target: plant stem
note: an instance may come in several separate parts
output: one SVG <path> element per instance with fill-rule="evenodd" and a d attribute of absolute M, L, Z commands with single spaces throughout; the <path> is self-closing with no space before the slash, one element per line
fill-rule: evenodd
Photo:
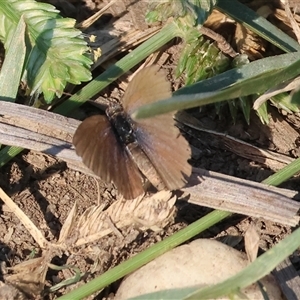
<path fill-rule="evenodd" d="M 178 35 L 178 29 L 174 23 L 172 22 L 163 27 L 160 32 L 159 32 L 132 51 L 106 70 L 100 75 L 88 84 L 77 93 L 72 96 L 53 111 L 63 115 L 67 115 L 73 110 L 98 93 L 126 72 L 139 63 L 144 59 L 167 43 Z"/>

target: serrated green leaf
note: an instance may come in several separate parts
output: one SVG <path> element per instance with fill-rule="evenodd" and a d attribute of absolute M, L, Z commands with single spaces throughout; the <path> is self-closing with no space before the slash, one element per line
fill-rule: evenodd
<path fill-rule="evenodd" d="M 150 22 L 165 21 L 171 17 L 175 19 L 175 21 L 179 21 L 180 25 L 185 30 L 197 25 L 203 24 L 217 2 L 217 0 L 179 0 L 155 1 L 155 0 L 150 2 L 148 14 L 147 12 L 146 16 L 146 20 Z"/>
<path fill-rule="evenodd" d="M 189 52 L 185 49 L 184 49 L 180 56 L 179 61 L 178 60 L 176 71 L 175 69 L 175 74 L 177 78 L 182 75 L 186 67 L 189 56 Z"/>
<path fill-rule="evenodd" d="M 193 77 L 195 68 L 197 65 L 198 60 L 196 56 L 189 56 L 188 60 L 187 61 L 186 68 L 187 78 L 186 83 L 188 86 L 188 81 L 191 81 L 192 84 L 193 80 Z"/>
<path fill-rule="evenodd" d="M 176 73 L 180 73 L 185 72 L 186 76 L 185 84 L 189 85 L 195 82 L 211 77 L 224 71 L 228 68 L 229 64 L 229 59 L 213 44 L 203 38 L 204 37 L 199 35 L 197 39 L 193 39 L 190 44 L 186 43 L 185 47 L 180 57 L 180 58 Z M 185 65 L 182 63 L 184 61 Z"/>
<path fill-rule="evenodd" d="M 15 0 L 0 1 L 0 38 L 7 49 L 14 30 L 21 15 L 24 15 L 24 19 L 27 26 L 27 31 L 30 43 L 27 47 L 27 60 L 24 73 L 22 78 L 27 83 L 30 95 L 43 92 L 46 102 L 50 103 L 55 94 L 60 95 L 68 82 L 80 84 L 83 81 L 87 81 L 91 79 L 90 66 L 92 63 L 91 59 L 87 56 L 88 48 L 79 29 L 74 28 L 75 20 L 68 18 L 63 18 L 59 15 L 57 10 L 51 5 L 30 0 L 19 1 Z M 72 68 L 68 67 L 72 64 Z"/>

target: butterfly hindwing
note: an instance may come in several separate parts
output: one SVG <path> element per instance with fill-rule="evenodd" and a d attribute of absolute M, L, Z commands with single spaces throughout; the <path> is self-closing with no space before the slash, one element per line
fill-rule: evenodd
<path fill-rule="evenodd" d="M 190 147 L 184 137 L 180 134 L 179 129 L 175 127 L 172 114 L 164 114 L 148 119 L 139 120 L 136 135 L 137 141 L 152 163 L 166 185 L 171 191 L 182 187 L 187 183 L 187 179 L 191 174 L 192 167 L 187 161 L 191 155 Z"/>
<path fill-rule="evenodd" d="M 144 192 L 142 177 L 136 166 L 126 151 L 124 146 L 120 144 L 115 134 L 107 117 L 102 115 L 96 115 L 86 119 L 80 124 L 75 133 L 73 139 L 73 143 L 76 149 L 77 155 L 81 156 L 83 163 L 102 179 L 107 182 L 113 182 L 116 186 L 121 194 L 127 199 L 131 199 L 135 198 Z"/>

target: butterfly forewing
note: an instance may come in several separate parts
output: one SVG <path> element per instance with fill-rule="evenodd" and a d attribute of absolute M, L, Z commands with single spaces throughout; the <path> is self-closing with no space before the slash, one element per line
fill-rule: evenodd
<path fill-rule="evenodd" d="M 171 97 L 171 92 L 170 83 L 166 79 L 164 71 L 159 71 L 159 67 L 152 65 L 154 66 L 147 67 L 138 72 L 130 82 L 128 86 L 122 99 L 122 104 L 126 113 L 130 114 L 136 109 L 142 105 L 154 102 Z"/>
<path fill-rule="evenodd" d="M 109 182 L 113 182 L 117 187 L 120 193 L 127 199 L 132 199 L 144 193 L 142 177 L 136 166 L 127 153 L 124 146 L 120 144 L 115 134 L 107 117 L 100 115 L 96 115 L 86 119 L 80 124 L 75 133 L 73 139 L 73 143 L 76 149 L 77 155 L 81 156 L 84 164 L 103 180 Z"/>

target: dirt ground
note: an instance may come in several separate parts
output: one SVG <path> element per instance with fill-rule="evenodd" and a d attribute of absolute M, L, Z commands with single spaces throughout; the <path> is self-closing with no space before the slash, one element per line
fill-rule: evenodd
<path fill-rule="evenodd" d="M 101 203 L 107 208 L 117 197 L 117 193 L 113 186 L 74 170 L 68 169 L 65 163 L 47 155 L 29 151 L 24 151 L 2 168 L 0 174 L 0 182 L 3 189 L 39 229 L 48 241 L 57 241 L 61 230 L 75 202 L 78 204 L 78 214 L 82 214 L 88 207 Z M 120 230 L 120 234 L 111 234 L 95 242 L 78 247 L 53 258 L 52 263 L 56 265 L 73 265 L 79 268 L 86 275 L 78 285 L 90 280 L 177 231 L 208 213 L 211 209 L 180 202 L 176 204 L 177 210 L 175 220 L 165 228 L 157 232 L 150 230 L 143 231 L 133 226 Z M 193 148 L 191 164 L 197 167 L 259 182 L 275 172 L 268 167 L 252 160 L 246 159 L 220 147 L 220 140 L 215 136 L 205 133 L 200 133 L 187 128 L 185 134 Z M 254 114 L 249 126 L 240 112 L 238 113 L 236 123 L 232 121 L 228 110 L 225 106 L 221 119 L 216 115 L 214 106 L 209 106 L 200 111 L 196 109 L 190 112 L 202 121 L 206 128 L 228 134 L 262 148 L 274 150 L 294 157 L 299 157 L 294 143 L 282 145 L 274 140 L 269 127 L 260 123 Z M 2 204 L 0 216 L 0 247 L 1 277 L 9 272 L 8 267 L 14 266 L 31 258 L 39 256 L 40 252 L 39 246 L 18 219 L 6 206 Z M 244 249 L 242 236 L 250 223 L 254 221 L 261 235 L 260 246 L 261 251 L 267 250 L 291 232 L 291 228 L 260 219 L 255 219 L 238 215 L 234 215 L 221 223 L 209 229 L 199 236 L 208 238 L 230 236 L 236 237 L 234 247 L 240 250 Z M 60 271 L 48 270 L 46 278 L 46 289 L 73 275 L 72 271 L 66 270 Z M 299 115 L 290 115 L 280 116 L 284 122 L 285 126 L 289 126 L 298 133 L 300 125 Z M 91 299 L 110 299 L 115 291 L 116 285 L 109 287 Z M 282 185 L 283 187 L 300 191 L 299 178 L 295 177 Z M 44 297 L 52 299 L 64 294 L 71 288 L 69 286 Z M 176 55 L 178 51 L 174 45 L 169 52 L 172 56 L 169 66 L 176 63 Z M 271 126 L 280 120 L 274 117 L 271 121 Z M 295 266 L 299 265 L 299 258 L 294 257 Z M 278 114 L 277 110 L 271 107 L 270 111 Z M 118 94 L 123 93 L 118 90 Z"/>

